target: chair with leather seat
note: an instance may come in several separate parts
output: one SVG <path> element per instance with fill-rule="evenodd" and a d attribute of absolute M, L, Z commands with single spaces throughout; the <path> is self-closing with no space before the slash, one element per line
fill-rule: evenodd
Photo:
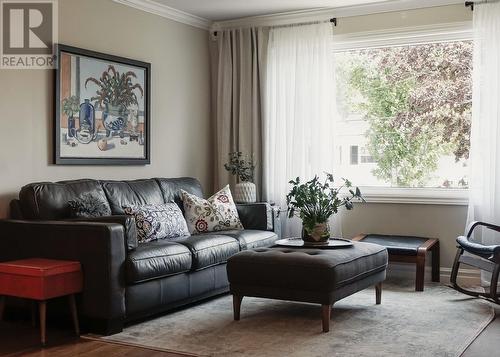
<path fill-rule="evenodd" d="M 484 245 L 470 240 L 475 228 L 481 226 L 500 233 L 500 227 L 489 223 L 475 221 L 469 225 L 467 236 L 459 236 L 456 240 L 458 244 L 458 249 L 454 263 L 450 280 L 454 289 L 468 295 L 478 297 L 484 297 L 500 305 L 500 298 L 497 289 L 498 281 L 500 270 L 500 245 Z M 482 270 L 492 273 L 489 292 L 480 292 L 467 289 L 458 285 L 457 280 L 460 264 L 464 264 L 475 267 Z"/>

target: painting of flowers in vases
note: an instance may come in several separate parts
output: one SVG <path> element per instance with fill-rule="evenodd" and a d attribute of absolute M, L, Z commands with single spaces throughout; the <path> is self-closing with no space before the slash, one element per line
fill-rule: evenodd
<path fill-rule="evenodd" d="M 55 164 L 116 164 L 121 165 L 150 164 L 150 77 L 151 67 L 149 63 L 59 44 L 57 53 L 56 88 Z"/>

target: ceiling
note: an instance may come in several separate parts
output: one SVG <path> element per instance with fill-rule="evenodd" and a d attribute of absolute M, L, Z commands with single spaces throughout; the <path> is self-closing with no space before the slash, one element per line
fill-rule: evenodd
<path fill-rule="evenodd" d="M 164 5 L 213 21 L 220 21 L 245 17 L 279 13 L 292 11 L 305 10 L 317 8 L 351 6 L 385 2 L 394 0 L 151 0 L 159 4 Z"/>

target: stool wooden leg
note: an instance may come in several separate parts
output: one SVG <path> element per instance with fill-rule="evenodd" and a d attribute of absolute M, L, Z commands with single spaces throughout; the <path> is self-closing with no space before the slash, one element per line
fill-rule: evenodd
<path fill-rule="evenodd" d="M 423 291 L 424 289 L 425 270 L 425 266 L 426 250 L 422 249 L 419 249 L 417 254 L 416 263 L 416 275 L 415 290 L 418 291 Z"/>
<path fill-rule="evenodd" d="M 46 301 L 40 301 L 39 304 L 40 325 L 41 342 L 42 346 L 45 346 L 46 342 Z"/>
<path fill-rule="evenodd" d="M 241 304 L 243 297 L 244 296 L 241 296 L 233 294 L 233 307 L 234 319 L 235 321 L 239 321 L 240 319 L 240 312 Z"/>
<path fill-rule="evenodd" d="M 71 311 L 75 332 L 78 337 L 80 334 L 79 324 L 78 317 L 77 309 L 76 305 L 75 298 L 74 294 L 72 294 L 68 296 Z"/>
<path fill-rule="evenodd" d="M 381 304 L 382 287 L 382 283 L 380 282 L 375 285 L 376 299 L 376 305 Z"/>
<path fill-rule="evenodd" d="M 0 296 L 0 322 L 3 318 L 3 315 L 5 307 L 5 296 Z"/>
<path fill-rule="evenodd" d="M 322 305 L 322 328 L 324 333 L 329 332 L 330 320 L 331 316 L 331 312 L 332 306 L 330 305 Z"/>
<path fill-rule="evenodd" d="M 435 282 L 439 282 L 440 280 L 440 252 L 439 241 L 437 241 L 434 246 L 432 252 L 432 281 Z"/>

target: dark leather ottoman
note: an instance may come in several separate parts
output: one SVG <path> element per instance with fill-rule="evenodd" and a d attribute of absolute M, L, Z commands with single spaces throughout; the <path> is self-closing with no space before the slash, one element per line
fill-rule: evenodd
<path fill-rule="evenodd" d="M 313 303 L 322 304 L 323 331 L 328 332 L 332 305 L 338 300 L 353 294 L 370 286 L 376 285 L 376 303 L 381 304 L 381 282 L 385 280 L 388 257 L 386 248 L 376 244 L 353 242 L 353 246 L 345 249 L 329 249 L 261 248 L 241 252 L 229 258 L 227 266 L 228 277 L 230 284 L 230 291 L 233 295 L 234 319 L 239 320 L 242 297 L 247 296 Z"/>

